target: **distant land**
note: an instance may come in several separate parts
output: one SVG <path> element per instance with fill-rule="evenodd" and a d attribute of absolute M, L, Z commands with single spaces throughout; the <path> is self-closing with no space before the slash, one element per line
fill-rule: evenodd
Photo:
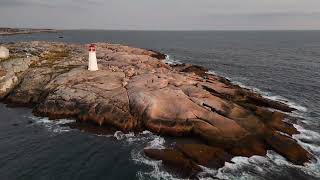
<path fill-rule="evenodd" d="M 12 35 L 23 34 L 27 34 L 43 32 L 57 32 L 57 30 L 51 29 L 39 29 L 23 28 L 14 28 L 0 27 L 0 36 Z"/>

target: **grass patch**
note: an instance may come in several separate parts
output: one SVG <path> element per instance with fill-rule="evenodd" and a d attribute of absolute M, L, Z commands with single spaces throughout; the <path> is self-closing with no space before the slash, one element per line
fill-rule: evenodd
<path fill-rule="evenodd" d="M 48 53 L 44 54 L 43 58 L 40 58 L 48 61 L 54 61 L 62 59 L 68 57 L 70 53 L 70 50 L 68 49 L 60 51 L 58 51 L 52 50 L 54 51 L 49 51 Z"/>
<path fill-rule="evenodd" d="M 40 58 L 39 62 L 36 63 L 31 66 L 34 67 L 52 67 L 58 63 L 56 62 L 58 62 L 68 57 L 69 57 L 71 51 L 70 49 L 56 50 L 53 49 L 46 52 L 41 55 Z"/>

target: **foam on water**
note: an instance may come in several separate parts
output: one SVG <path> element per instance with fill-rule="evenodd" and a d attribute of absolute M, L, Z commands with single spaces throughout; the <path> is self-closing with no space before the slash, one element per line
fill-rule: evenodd
<path fill-rule="evenodd" d="M 152 160 L 144 155 L 143 148 L 136 148 L 131 151 L 131 157 L 132 159 L 136 164 L 145 165 L 151 168 L 151 171 L 141 171 L 137 172 L 137 175 L 139 179 L 144 180 L 154 179 L 161 180 L 178 180 L 175 177 L 164 169 L 163 169 L 161 161 Z M 134 136 L 137 139 L 139 139 L 139 143 L 144 143 L 146 144 L 145 149 L 161 149 L 165 148 L 164 146 L 165 140 L 164 138 L 154 134 L 149 131 L 144 131 Z M 130 137 L 126 139 L 127 141 L 132 142 L 132 137 Z"/>
<path fill-rule="evenodd" d="M 299 144 L 305 148 L 305 149 L 314 154 L 317 159 L 318 163 L 320 163 L 320 134 L 316 132 L 309 130 L 306 129 L 299 125 L 295 124 L 294 123 L 294 127 L 301 133 L 299 134 L 293 135 L 293 138 L 298 141 Z M 308 142 L 312 142 L 312 144 L 310 143 Z"/>
<path fill-rule="evenodd" d="M 166 59 L 163 61 L 167 64 L 174 65 L 178 64 L 182 64 L 180 61 L 173 58 L 169 55 L 166 54 Z"/>
<path fill-rule="evenodd" d="M 139 147 L 135 148 L 131 151 L 131 158 L 136 164 L 143 165 L 147 166 L 151 168 L 151 171 L 141 171 L 137 172 L 137 174 L 138 178 L 142 180 L 146 179 L 169 180 L 176 180 L 178 179 L 174 177 L 168 172 L 162 168 L 162 164 L 161 161 L 152 160 L 144 155 L 143 149 L 164 149 L 165 140 L 163 137 L 156 135 L 149 131 L 145 130 L 145 131 L 138 133 L 128 132 L 130 133 L 124 133 L 120 131 L 115 132 L 113 136 L 116 139 L 120 141 L 124 142 L 128 145 L 132 145 L 134 143 L 141 145 L 141 144 L 145 146 L 144 148 Z"/>
<path fill-rule="evenodd" d="M 252 179 L 267 177 L 267 172 L 272 173 L 281 176 L 281 169 L 293 169 L 296 171 L 301 171 L 310 176 L 315 177 L 320 177 L 320 144 L 319 140 L 320 138 L 320 134 L 316 132 L 305 129 L 298 125 L 294 125 L 300 133 L 292 137 L 297 140 L 300 145 L 314 155 L 315 159 L 309 163 L 305 163 L 304 166 L 295 165 L 288 161 L 283 157 L 277 153 L 271 150 L 268 151 L 266 157 L 258 156 L 253 156 L 249 158 L 245 157 L 235 157 L 231 160 L 233 163 L 226 162 L 224 167 L 220 168 L 217 173 L 212 169 L 211 175 L 217 178 L 222 179 L 239 179 L 240 176 L 242 180 L 243 179 Z M 303 140 L 307 140 L 311 142 L 319 142 L 315 144 L 304 143 Z M 205 171 L 210 172 L 211 171 Z"/>
<path fill-rule="evenodd" d="M 137 164 L 146 165 L 151 168 L 151 171 L 139 171 L 138 170 L 137 175 L 140 180 L 148 180 L 152 179 L 159 180 L 178 180 L 178 178 L 173 177 L 171 174 L 162 168 L 162 162 L 160 161 L 152 160 L 144 156 L 144 154 L 142 150 L 134 149 L 131 153 L 131 157 L 133 161 Z"/>
<path fill-rule="evenodd" d="M 273 151 L 268 151 L 266 157 L 258 156 L 254 156 L 249 158 L 243 157 L 234 157 L 232 160 L 233 163 L 226 162 L 224 167 L 220 168 L 217 172 L 214 170 L 206 168 L 203 173 L 205 174 L 208 173 L 212 176 L 221 179 L 240 179 L 253 179 L 265 177 L 267 172 L 279 174 L 281 177 L 281 169 L 292 168 L 297 170 L 295 171 L 301 171 L 313 177 L 320 177 L 320 134 L 316 132 L 306 129 L 299 125 L 295 124 L 294 123 L 294 127 L 301 133 L 293 136 L 293 138 L 305 149 L 315 156 L 315 160 L 302 166 L 295 165 L 288 161 L 283 157 L 277 153 Z M 255 92 L 261 94 L 265 98 L 272 100 L 279 101 L 289 105 L 289 106 L 298 109 L 289 115 L 300 118 L 307 119 L 309 118 L 305 116 L 305 112 L 308 112 L 307 108 L 302 106 L 283 97 L 278 95 L 273 95 L 269 92 L 265 92 L 257 88 L 245 85 L 237 80 L 237 82 L 231 78 L 226 78 L 233 83 L 241 87 L 249 89 Z M 217 75 L 216 71 L 208 71 L 209 74 Z M 309 121 L 304 122 L 302 119 L 302 122 L 308 124 Z"/>
<path fill-rule="evenodd" d="M 203 172 L 198 173 L 197 178 L 201 180 L 211 180 L 214 176 L 215 178 L 218 172 L 218 170 L 208 168 L 204 166 L 198 165 L 201 167 L 202 171 Z"/>
<path fill-rule="evenodd" d="M 304 148 L 314 155 L 315 159 L 309 163 L 305 163 L 304 166 L 295 165 L 288 161 L 283 157 L 270 149 L 265 157 L 261 156 L 253 156 L 249 158 L 245 157 L 235 157 L 230 161 L 233 163 L 226 162 L 224 166 L 217 171 L 213 169 L 203 168 L 204 172 L 200 173 L 201 176 L 208 176 L 215 177 L 221 179 L 257 179 L 258 176 L 261 180 L 263 177 L 267 177 L 267 173 L 272 173 L 277 175 L 281 178 L 281 170 L 288 169 L 292 169 L 295 171 L 301 171 L 306 174 L 312 177 L 316 177 L 320 178 L 320 134 L 316 132 L 309 130 L 305 129 L 301 126 L 294 124 L 295 128 L 301 133 L 293 136 L 293 138 Z M 313 144 L 303 142 L 306 140 L 309 142 L 313 142 Z"/>
<path fill-rule="evenodd" d="M 131 139 L 129 138 L 135 137 L 135 134 L 132 132 L 128 132 L 130 133 L 125 134 L 121 131 L 117 131 L 114 133 L 114 137 L 118 140 L 122 140 L 126 138 Z"/>
<path fill-rule="evenodd" d="M 232 83 L 241 87 L 244 88 L 251 90 L 256 93 L 261 94 L 264 98 L 272 100 L 281 102 L 286 104 L 296 109 L 301 112 L 307 112 L 307 108 L 289 100 L 289 99 L 286 98 L 278 95 L 274 95 L 270 92 L 265 92 L 258 88 L 246 85 L 243 83 L 239 81 L 243 80 L 247 80 L 247 78 L 237 78 L 237 80 L 234 79 L 226 76 L 222 76 L 224 77 L 232 82 Z M 210 70 L 209 69 L 208 74 L 219 75 L 218 73 L 212 70 Z"/>
<path fill-rule="evenodd" d="M 71 123 L 76 121 L 74 120 L 65 119 L 55 120 L 50 120 L 47 118 L 43 118 L 33 116 L 29 117 L 26 117 L 34 121 L 34 125 L 39 125 L 45 127 L 49 132 L 53 132 L 53 134 L 51 135 L 65 133 L 71 131 L 72 129 L 66 126 L 61 126 L 64 124 L 66 124 Z"/>

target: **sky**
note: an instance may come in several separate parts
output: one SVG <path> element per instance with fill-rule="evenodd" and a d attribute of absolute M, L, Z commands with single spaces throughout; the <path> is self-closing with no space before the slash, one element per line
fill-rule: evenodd
<path fill-rule="evenodd" d="M 103 29 L 126 30 L 320 30 L 320 0 L 0 0 L 0 27 L 7 27 L 45 28 L 64 29 Z"/>

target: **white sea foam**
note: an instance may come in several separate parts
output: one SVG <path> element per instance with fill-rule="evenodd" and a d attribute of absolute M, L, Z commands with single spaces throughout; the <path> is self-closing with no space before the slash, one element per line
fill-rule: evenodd
<path fill-rule="evenodd" d="M 131 152 L 131 157 L 134 162 L 138 164 L 145 165 L 146 165 L 152 169 L 151 171 L 140 171 L 136 174 L 140 180 L 147 180 L 151 179 L 162 180 L 178 180 L 178 178 L 176 178 L 162 167 L 162 162 L 160 161 L 153 160 L 146 157 L 145 156 L 143 152 L 143 149 L 133 149 Z M 165 141 L 164 138 L 154 134 L 148 131 L 144 131 L 137 136 L 147 136 L 143 138 L 139 138 L 146 142 L 147 146 L 144 148 L 149 149 L 161 149 L 165 148 L 164 145 Z"/>
<path fill-rule="evenodd" d="M 164 138 L 163 138 L 159 136 L 155 137 L 152 141 L 149 142 L 147 147 L 145 148 L 148 149 L 162 149 L 166 148 L 164 146 L 165 141 Z"/>
<path fill-rule="evenodd" d="M 298 141 L 299 144 L 312 153 L 316 155 L 317 160 L 320 161 L 320 134 L 316 132 L 309 130 L 306 129 L 299 125 L 295 124 L 294 123 L 294 127 L 301 133 L 299 134 L 293 135 L 293 138 Z M 313 142 L 312 144 L 305 142 Z"/>
<path fill-rule="evenodd" d="M 241 157 L 236 157 L 232 159 L 232 161 L 233 163 L 226 162 L 224 167 L 219 169 L 214 177 L 218 178 L 219 179 L 224 179 L 228 180 L 231 179 L 231 180 L 235 179 L 246 180 L 252 179 L 256 179 L 258 178 L 253 175 L 249 174 L 245 169 L 246 169 L 249 167 L 253 168 L 252 172 L 253 171 L 256 169 L 255 167 L 251 166 L 249 162 L 249 158 Z M 264 172 L 259 168 L 260 175 L 263 176 Z"/>
<path fill-rule="evenodd" d="M 278 101 L 286 104 L 298 110 L 298 111 L 305 112 L 307 111 L 307 108 L 296 103 L 284 97 L 278 95 L 274 95 L 270 92 L 266 92 L 261 90 L 258 88 L 250 86 L 244 85 L 243 83 L 236 81 L 231 81 L 235 84 L 240 86 L 240 87 L 252 90 L 252 91 L 262 95 L 264 98 L 269 99 L 274 101 Z"/>
<path fill-rule="evenodd" d="M 145 131 L 138 133 L 131 132 L 127 133 L 123 133 L 122 131 L 116 131 L 113 136 L 115 139 L 128 143 L 129 145 L 133 143 L 137 143 L 142 144 L 147 143 L 147 147 L 145 148 L 155 148 L 153 149 L 160 148 L 158 149 L 163 148 L 165 147 L 161 145 L 165 142 L 164 138 L 161 137 L 152 133 L 149 131 Z M 111 136 L 106 136 L 109 137 Z"/>
<path fill-rule="evenodd" d="M 166 55 L 166 59 L 163 61 L 167 64 L 173 65 L 178 64 L 182 64 L 180 61 L 173 58 L 169 55 Z"/>
<path fill-rule="evenodd" d="M 153 170 L 149 171 L 141 171 L 137 172 L 137 175 L 139 179 L 144 180 L 154 179 L 161 180 L 178 180 L 178 179 L 168 172 L 162 167 L 162 162 L 160 161 L 153 160 L 146 157 L 145 156 L 142 148 L 139 146 L 138 148 L 134 148 L 131 152 L 131 158 L 136 164 L 145 165 L 151 168 Z M 156 135 L 149 131 L 145 130 L 145 131 L 138 133 L 128 132 L 130 133 L 124 133 L 120 131 L 115 132 L 113 136 L 113 138 L 126 143 L 129 145 L 132 145 L 132 143 L 141 144 L 145 144 L 145 148 L 148 149 L 162 149 L 164 148 L 165 140 L 163 137 Z"/>
<path fill-rule="evenodd" d="M 133 132 L 130 132 L 126 134 L 121 131 L 117 131 L 114 133 L 114 137 L 118 140 L 122 140 L 126 138 L 127 139 L 129 139 L 136 136 L 135 135 Z"/>
<path fill-rule="evenodd" d="M 270 92 L 265 92 L 258 88 L 246 85 L 240 81 L 246 81 L 249 79 L 242 77 L 236 79 L 228 77 L 223 75 L 220 76 L 223 76 L 234 84 L 239 86 L 243 88 L 245 88 L 262 95 L 264 98 L 272 100 L 281 102 L 286 104 L 296 109 L 301 112 L 307 112 L 307 108 L 296 103 L 284 97 L 278 95 L 274 95 Z M 210 70 L 206 73 L 216 75 L 220 75 L 220 74 L 212 70 Z M 298 113 L 297 115 L 299 115 Z"/>
<path fill-rule="evenodd" d="M 298 125 L 294 125 L 300 133 L 292 137 L 297 140 L 300 145 L 314 155 L 316 159 L 309 163 L 305 163 L 304 166 L 295 165 L 288 161 L 282 156 L 275 152 L 271 150 L 267 151 L 267 155 L 265 157 L 261 156 L 253 156 L 249 158 L 245 157 L 235 157 L 230 161 L 232 163 L 226 162 L 224 166 L 218 170 L 216 170 L 204 167 L 202 172 L 198 175 L 199 179 L 210 179 L 210 177 L 213 177 L 221 179 L 254 179 L 261 178 L 267 176 L 267 174 L 272 173 L 281 177 L 283 172 L 287 169 L 294 169 L 297 171 L 301 171 L 308 175 L 316 178 L 320 178 L 320 134 L 316 132 L 306 129 Z M 306 140 L 309 142 L 315 142 L 315 144 L 305 143 L 304 140 Z"/>
<path fill-rule="evenodd" d="M 211 174 L 220 179 L 238 179 L 238 177 L 246 177 L 242 179 L 257 179 L 256 174 L 259 174 L 259 177 L 263 177 L 269 173 L 279 174 L 277 175 L 281 176 L 282 171 L 289 168 L 291 169 L 295 169 L 298 171 L 302 171 L 307 174 L 313 177 L 320 178 L 320 148 L 319 144 L 320 134 L 316 132 L 309 130 L 305 129 L 301 126 L 297 125 L 293 125 L 299 130 L 300 134 L 294 135 L 293 138 L 297 140 L 300 145 L 314 155 L 316 159 L 309 163 L 305 163 L 304 166 L 295 165 L 288 161 L 282 156 L 275 152 L 271 150 L 267 151 L 267 155 L 265 157 L 259 156 L 253 156 L 249 158 L 243 157 L 235 157 L 231 160 L 233 163 L 226 162 L 224 167 L 219 169 L 217 173 L 213 173 Z M 316 144 L 303 143 L 303 140 L 307 140 L 310 142 L 316 142 Z"/>
<path fill-rule="evenodd" d="M 241 177 L 240 179 L 257 179 L 258 174 L 259 178 L 267 176 L 268 173 L 278 174 L 281 178 L 282 174 L 282 171 L 289 168 L 303 171 L 305 173 L 314 177 L 320 177 L 319 163 L 313 163 L 305 164 L 305 166 L 301 166 L 295 165 L 287 161 L 285 158 L 273 151 L 268 151 L 266 157 L 258 156 L 253 156 L 249 158 L 243 157 L 234 157 L 232 160 L 233 163 L 226 162 L 224 167 L 219 169 L 217 173 L 213 176 L 222 179 L 238 179 Z"/>
<path fill-rule="evenodd" d="M 32 119 L 30 120 L 34 121 L 34 125 L 39 125 L 44 127 L 49 131 L 54 133 L 52 134 L 58 134 L 68 132 L 72 129 L 66 126 L 61 126 L 64 124 L 66 124 L 71 123 L 76 121 L 74 120 L 65 119 L 55 120 L 50 120 L 47 118 L 43 118 L 32 116 L 27 118 Z"/>
<path fill-rule="evenodd" d="M 206 73 L 208 74 L 217 75 L 217 73 L 215 71 L 211 70 L 210 70 Z"/>
<path fill-rule="evenodd" d="M 139 171 L 137 174 L 138 178 L 141 180 L 147 180 L 151 179 L 162 180 L 178 180 L 178 179 L 174 177 L 168 172 L 162 168 L 162 162 L 160 161 L 151 160 L 151 159 L 145 157 L 142 151 L 136 149 L 131 152 L 131 157 L 135 163 L 139 164 L 146 165 L 152 168 L 152 170 L 148 172 L 144 171 Z"/>
<path fill-rule="evenodd" d="M 202 171 L 203 172 L 198 173 L 197 177 L 199 178 L 197 179 L 204 180 L 210 180 L 217 175 L 218 171 L 219 170 L 212 169 L 199 165 L 201 167 Z"/>

